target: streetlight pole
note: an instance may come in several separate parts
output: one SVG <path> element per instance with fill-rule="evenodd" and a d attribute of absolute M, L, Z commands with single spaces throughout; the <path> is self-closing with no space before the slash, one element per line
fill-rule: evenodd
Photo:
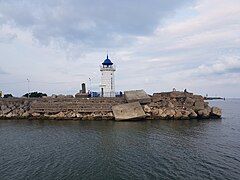
<path fill-rule="evenodd" d="M 91 88 L 92 90 L 91 83 L 91 78 L 89 78 L 89 92 L 91 95 Z"/>
<path fill-rule="evenodd" d="M 29 85 L 30 81 L 27 77 L 28 89 L 28 97 L 27 95 L 28 99 L 30 94 Z"/>

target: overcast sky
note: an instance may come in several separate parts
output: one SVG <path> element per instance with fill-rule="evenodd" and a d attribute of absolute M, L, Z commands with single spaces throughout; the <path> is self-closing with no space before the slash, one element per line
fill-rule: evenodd
<path fill-rule="evenodd" d="M 88 78 L 92 78 L 92 89 L 99 92 L 100 73 L 99 66 L 106 57 L 108 50 L 110 58 L 117 67 L 116 76 L 116 89 L 123 91 L 129 89 L 145 89 L 148 93 L 164 91 L 171 91 L 174 87 L 178 90 L 186 89 L 194 93 L 216 95 L 227 97 L 240 97 L 240 0 L 125 0 L 51 0 L 47 1 L 37 0 L 0 0 L 0 89 L 5 93 L 11 93 L 16 96 L 21 96 L 28 91 L 27 79 L 29 79 L 30 90 L 44 92 L 48 94 L 74 94 L 79 90 L 81 82 L 89 83 Z"/>

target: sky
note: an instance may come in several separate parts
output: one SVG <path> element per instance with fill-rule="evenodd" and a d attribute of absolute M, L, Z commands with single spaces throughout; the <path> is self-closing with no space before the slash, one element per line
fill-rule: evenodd
<path fill-rule="evenodd" d="M 29 90 L 53 94 L 74 94 L 79 91 L 81 82 L 85 82 L 92 91 L 99 91 L 100 77 L 100 65 L 106 58 L 107 53 L 117 69 L 115 73 L 116 81 L 116 90 L 120 91 L 136 89 L 143 89 L 150 94 L 154 92 L 170 91 L 174 88 L 181 91 L 185 89 L 193 93 L 212 96 L 233 97 L 240 97 L 240 0 L 130 0 L 67 0 L 51 0 L 47 1 L 35 0 L 0 0 L 0 89 L 5 93 L 11 93 L 15 96 L 21 96 Z"/>

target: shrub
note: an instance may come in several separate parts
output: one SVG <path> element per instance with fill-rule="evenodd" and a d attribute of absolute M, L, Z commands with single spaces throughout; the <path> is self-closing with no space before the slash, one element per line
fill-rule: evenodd
<path fill-rule="evenodd" d="M 37 98 L 42 98 L 43 96 L 47 96 L 47 94 L 46 93 L 36 92 L 30 92 L 32 93 L 27 93 L 22 96 L 24 97 Z"/>
<path fill-rule="evenodd" d="M 2 97 L 5 98 L 10 98 L 14 96 L 11 94 L 6 94 Z"/>

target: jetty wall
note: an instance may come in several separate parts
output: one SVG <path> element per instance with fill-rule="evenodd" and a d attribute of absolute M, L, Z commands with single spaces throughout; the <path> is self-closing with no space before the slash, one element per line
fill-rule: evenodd
<path fill-rule="evenodd" d="M 134 91 L 130 92 L 128 91 L 124 97 L 104 98 L 96 97 L 98 98 L 54 98 L 50 97 L 44 98 L 0 98 L 0 118 L 4 119 L 8 118 L 12 119 L 16 118 L 41 119 L 64 119 L 87 120 L 128 120 L 140 118 L 149 119 L 182 119 L 205 118 L 221 118 L 221 110 L 217 107 L 210 107 L 207 101 L 206 103 L 201 95 L 194 95 L 193 93 L 179 92 L 169 92 L 155 93 L 151 96 L 147 95 L 144 91 Z M 142 113 L 132 113 L 131 107 L 130 103 L 135 103 L 133 111 L 140 112 Z M 117 118 L 116 116 L 126 118 Z M 127 101 L 131 98 L 130 102 Z M 135 100 L 134 97 L 138 97 Z M 139 102 L 139 105 L 135 104 Z"/>

